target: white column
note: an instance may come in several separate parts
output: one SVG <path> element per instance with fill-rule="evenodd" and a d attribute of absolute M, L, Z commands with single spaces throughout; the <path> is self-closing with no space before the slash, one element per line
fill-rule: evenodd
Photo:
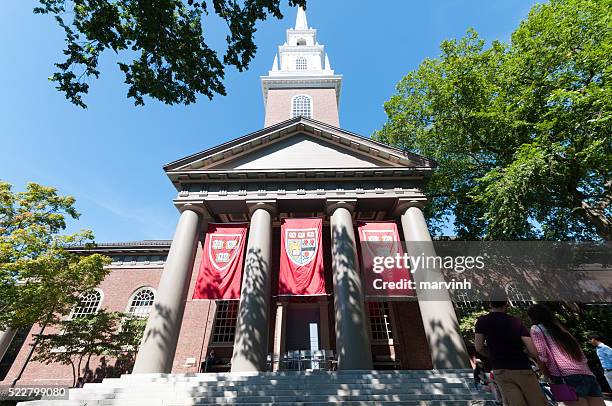
<path fill-rule="evenodd" d="M 469 368 L 469 358 L 465 344 L 460 332 L 457 317 L 448 291 L 426 291 L 419 289 L 419 283 L 423 281 L 444 281 L 444 276 L 439 268 L 421 268 L 412 275 L 417 285 L 417 294 L 420 311 L 434 369 Z M 401 221 L 405 240 L 407 244 L 408 250 L 416 250 L 419 252 L 408 252 L 409 255 L 423 255 L 431 258 L 436 255 L 423 213 L 420 208 L 414 206 L 407 208 L 401 217 Z"/>
<path fill-rule="evenodd" d="M 16 329 L 9 328 L 3 331 L 0 331 L 0 361 L 1 361 L 9 347 L 16 333 Z"/>
<path fill-rule="evenodd" d="M 187 293 L 192 273 L 197 244 L 201 225 L 202 209 L 191 205 L 183 207 L 157 291 L 154 303 L 144 333 L 140 349 L 137 355 L 133 373 L 170 373 L 171 371 L 185 306 Z"/>
<path fill-rule="evenodd" d="M 240 299 L 231 366 L 231 372 L 254 371 L 265 371 L 268 351 L 269 322 L 271 283 L 272 214 L 274 210 L 273 203 L 267 202 L 250 202 L 251 217 Z"/>
<path fill-rule="evenodd" d="M 281 365 L 280 361 L 285 350 L 286 318 L 287 302 L 277 302 L 276 310 L 276 314 L 274 334 L 273 355 L 274 356 L 273 360 L 272 370 L 276 371 L 280 370 Z"/>
<path fill-rule="evenodd" d="M 372 369 L 372 363 L 371 352 L 364 306 L 364 295 L 360 276 L 356 242 L 351 213 L 354 203 L 345 201 L 328 202 L 328 212 L 330 216 L 331 242 L 335 316 L 336 346 L 339 370 L 363 370 Z"/>

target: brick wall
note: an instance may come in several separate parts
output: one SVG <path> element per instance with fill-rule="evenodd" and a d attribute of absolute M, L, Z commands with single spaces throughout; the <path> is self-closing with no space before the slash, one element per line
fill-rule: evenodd
<path fill-rule="evenodd" d="M 130 297 L 136 290 L 144 286 L 157 288 L 162 270 L 161 268 L 118 268 L 112 270 L 99 287 L 103 293 L 102 307 L 112 311 L 126 311 Z M 70 366 L 54 364 L 50 365 L 45 365 L 38 362 L 30 361 L 27 366 L 18 384 L 59 385 L 72 385 L 72 370 Z M 30 351 L 33 340 L 32 334 L 40 334 L 40 326 L 34 325 L 31 330 L 4 380 L 0 384 L 9 384 L 16 378 Z M 99 364 L 99 359 L 91 359 L 90 368 L 94 370 Z M 54 330 L 46 329 L 45 334 Z"/>
<path fill-rule="evenodd" d="M 418 302 L 399 302 L 393 302 L 393 308 L 396 324 L 396 337 L 395 350 L 399 357 L 402 369 L 432 369 L 432 364 L 427 341 L 423 326 L 420 312 Z"/>
<path fill-rule="evenodd" d="M 202 256 L 203 245 L 203 241 L 199 241 L 198 245 L 189 289 L 178 342 L 176 351 L 173 363 L 172 372 L 177 373 L 197 373 L 201 364 L 206 356 L 207 344 L 209 342 L 213 324 L 215 312 L 214 302 L 209 300 L 196 299 L 192 299 L 194 291 Z M 195 358 L 195 363 L 188 365 L 186 362 L 188 358 Z"/>
<path fill-rule="evenodd" d="M 265 119 L 264 128 L 280 122 L 290 119 L 292 106 L 291 100 L 293 96 L 300 94 L 308 95 L 312 97 L 312 119 L 323 122 L 339 127 L 339 119 L 338 108 L 335 89 L 331 88 L 306 88 L 302 89 L 272 89 L 268 91 Z"/>

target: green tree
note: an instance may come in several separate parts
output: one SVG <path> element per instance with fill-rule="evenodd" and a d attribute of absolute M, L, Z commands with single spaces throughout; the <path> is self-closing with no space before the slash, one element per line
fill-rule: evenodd
<path fill-rule="evenodd" d="M 33 359 L 47 364 L 58 363 L 71 366 L 73 374 L 73 387 L 86 371 L 91 371 L 90 364 L 92 357 L 105 355 L 116 357 L 127 355 L 132 358 L 137 350 L 144 328 L 144 324 L 142 320 L 130 317 L 118 312 L 109 312 L 102 310 L 96 313 L 58 322 L 54 333 L 37 335 L 38 346 L 36 354 Z"/>
<path fill-rule="evenodd" d="M 611 201 L 612 197 L 612 29 L 611 0 L 552 0 L 548 3 L 535 6 L 513 34 L 509 45 L 495 40 L 489 47 L 472 29 L 460 40 L 447 40 L 442 43 L 440 57 L 425 60 L 416 70 L 407 74 L 397 85 L 397 92 L 385 105 L 388 121 L 374 138 L 437 159 L 440 165 L 432 177 L 428 191 L 433 200 L 427 211 L 434 227 L 453 217 L 457 236 L 467 239 L 589 239 L 599 237 L 609 241 L 612 236 Z"/>
<path fill-rule="evenodd" d="M 140 346 L 146 325 L 147 319 L 145 318 L 124 314 L 121 321 L 121 327 L 117 333 L 117 341 L 120 345 L 120 351 L 114 355 L 117 357 L 117 365 L 121 365 L 121 373 L 131 373 L 135 360 L 138 351 Z"/>
<path fill-rule="evenodd" d="M 56 189 L 32 183 L 27 185 L 26 191 L 14 193 L 8 183 L 0 181 L 0 329 L 26 327 L 39 323 L 43 326 L 55 323 L 77 303 L 79 294 L 98 285 L 108 272 L 103 266 L 110 263 L 110 259 L 99 254 L 79 255 L 66 249 L 69 244 L 89 245 L 93 243 L 93 234 L 86 230 L 74 234 L 64 235 L 59 234 L 66 228 L 66 218 L 78 219 L 79 214 L 74 207 L 74 198 L 58 195 Z"/>
<path fill-rule="evenodd" d="M 210 2 L 197 0 L 39 0 L 40 6 L 34 9 L 35 13 L 51 14 L 65 33 L 65 60 L 54 65 L 59 69 L 50 78 L 73 104 L 86 108 L 82 96 L 89 91 L 88 80 L 100 77 L 99 60 L 104 51 L 111 51 L 120 56 L 118 66 L 125 76 L 125 83 L 129 86 L 127 96 L 134 99 L 136 105 L 144 105 L 144 95 L 171 104 L 179 103 L 188 104 L 195 102 L 197 94 L 202 94 L 211 99 L 214 94 L 226 95 L 223 80 L 226 66 L 232 66 L 241 71 L 247 68 L 257 49 L 254 40 L 257 22 L 271 15 L 277 18 L 283 17 L 280 11 L 280 0 L 214 0 Z M 228 25 L 229 33 L 226 38 L 227 48 L 222 58 L 205 41 L 203 29 L 204 16 L 209 14 L 210 7 Z M 288 0 L 289 5 L 305 6 L 306 0 Z"/>

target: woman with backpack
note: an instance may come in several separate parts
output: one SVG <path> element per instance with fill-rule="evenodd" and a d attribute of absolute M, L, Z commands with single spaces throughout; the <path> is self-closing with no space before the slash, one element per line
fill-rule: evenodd
<path fill-rule="evenodd" d="M 577 341 L 561 324 L 549 308 L 542 304 L 533 304 L 527 312 L 533 324 L 530 333 L 538 354 L 542 371 L 551 379 L 551 389 L 557 401 L 561 401 L 568 406 L 605 406 L 601 389 L 594 376 L 587 364 L 587 360 Z"/>

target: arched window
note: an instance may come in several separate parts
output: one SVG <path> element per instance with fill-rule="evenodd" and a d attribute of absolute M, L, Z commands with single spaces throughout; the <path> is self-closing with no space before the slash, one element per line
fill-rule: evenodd
<path fill-rule="evenodd" d="M 310 96 L 304 95 L 298 95 L 293 97 L 292 102 L 292 113 L 291 117 L 297 117 L 302 116 L 308 118 L 312 118 L 312 101 Z"/>
<path fill-rule="evenodd" d="M 468 293 L 464 290 L 456 290 L 452 292 L 455 300 L 455 304 L 457 309 L 463 311 L 465 311 L 476 308 L 476 304 L 471 299 Z"/>
<path fill-rule="evenodd" d="M 525 308 L 530 306 L 533 302 L 529 296 L 524 292 L 518 289 L 513 283 L 509 283 L 506 287 L 506 291 L 509 303 L 512 307 L 519 308 Z"/>
<path fill-rule="evenodd" d="M 297 40 L 297 46 L 305 46 L 306 44 L 306 40 L 303 38 L 301 38 Z"/>
<path fill-rule="evenodd" d="M 134 316 L 144 318 L 148 316 L 154 303 L 155 293 L 153 289 L 148 287 L 143 287 L 134 292 L 129 302 L 128 313 Z"/>
<path fill-rule="evenodd" d="M 79 303 L 74 309 L 71 315 L 71 318 L 80 318 L 88 315 L 95 314 L 99 309 L 102 302 L 102 292 L 98 289 L 93 289 L 80 295 L 79 299 Z"/>
<path fill-rule="evenodd" d="M 296 59 L 296 70 L 306 70 L 307 68 L 307 61 L 305 57 L 299 57 L 297 58 Z"/>

